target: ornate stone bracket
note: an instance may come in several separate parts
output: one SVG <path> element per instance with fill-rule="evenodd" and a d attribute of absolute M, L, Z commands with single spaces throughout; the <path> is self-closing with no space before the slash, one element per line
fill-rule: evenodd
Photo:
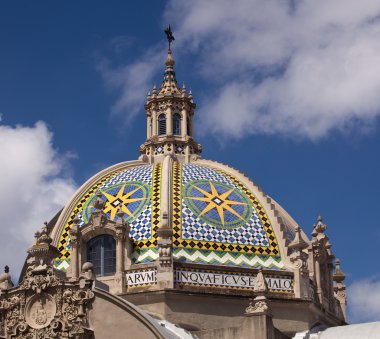
<path fill-rule="evenodd" d="M 271 315 L 270 310 L 266 296 L 268 292 L 268 286 L 261 268 L 257 275 L 254 288 L 254 293 L 256 296 L 246 309 L 246 316 L 259 315 Z"/>
<path fill-rule="evenodd" d="M 88 320 L 88 308 L 94 298 L 94 294 L 91 288 L 94 276 L 88 274 L 92 267 L 91 263 L 87 265 L 79 281 L 72 283 L 65 281 L 63 274 L 53 268 L 52 261 L 58 250 L 53 246 L 45 228 L 36 234 L 37 243 L 28 250 L 29 258 L 27 265 L 26 274 L 19 287 L 8 290 L 0 295 L 0 338 L 21 338 L 25 339 L 36 338 L 76 338 L 81 339 L 92 337 L 92 331 L 89 327 Z"/>

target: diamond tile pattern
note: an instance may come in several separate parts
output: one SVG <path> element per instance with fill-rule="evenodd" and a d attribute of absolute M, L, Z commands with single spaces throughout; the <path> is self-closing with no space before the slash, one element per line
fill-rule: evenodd
<path fill-rule="evenodd" d="M 135 241 L 134 248 L 134 253 L 133 257 L 138 261 L 138 254 L 140 249 L 147 248 L 154 248 L 157 244 L 157 236 L 156 232 L 160 222 L 161 175 L 161 164 L 153 166 L 151 165 L 143 165 L 112 172 L 102 178 L 91 187 L 79 200 L 73 209 L 67 221 L 61 236 L 59 249 L 61 253 L 60 258 L 60 262 L 63 260 L 69 260 L 71 252 L 69 233 L 72 226 L 74 217 L 78 214 L 81 220 L 80 225 L 84 225 L 84 220 L 82 216 L 82 211 L 85 206 L 94 196 L 98 190 L 104 190 L 108 187 L 124 183 L 133 182 L 141 182 L 153 188 L 151 198 L 145 207 L 131 222 L 131 229 L 130 236 Z"/>
<path fill-rule="evenodd" d="M 262 258 L 272 256 L 277 262 L 281 261 L 280 253 L 276 237 L 269 220 L 263 208 L 254 195 L 241 182 L 231 175 L 220 170 L 196 164 L 183 164 L 175 162 L 173 166 L 172 190 L 173 228 L 173 239 L 174 247 L 178 249 L 185 249 L 215 251 L 219 253 L 231 253 L 229 260 L 239 266 L 242 261 L 238 258 L 240 254 L 245 255 L 258 255 Z M 252 207 L 252 214 L 248 221 L 243 223 L 237 227 L 231 228 L 216 226 L 206 222 L 200 215 L 196 215 L 194 211 L 186 203 L 183 195 L 184 191 L 183 186 L 193 181 L 196 183 L 203 180 L 207 180 L 229 186 L 238 190 L 247 196 Z M 256 260 L 252 259 L 243 259 L 245 265 L 251 260 L 252 264 Z M 218 261 L 218 257 L 213 257 L 213 262 Z M 193 256 L 194 260 L 197 256 L 194 252 Z M 219 264 L 225 264 L 221 260 Z M 216 214 L 216 206 L 214 209 Z"/>

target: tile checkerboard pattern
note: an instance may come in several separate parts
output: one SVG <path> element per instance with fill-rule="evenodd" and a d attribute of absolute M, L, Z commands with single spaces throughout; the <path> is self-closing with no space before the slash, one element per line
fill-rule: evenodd
<path fill-rule="evenodd" d="M 257 199 L 241 182 L 231 175 L 220 170 L 196 164 L 183 164 L 176 162 L 173 166 L 172 193 L 173 229 L 174 257 L 181 262 L 216 263 L 223 265 L 248 266 L 262 266 L 282 269 L 284 267 L 281 257 L 276 237 L 266 212 Z M 250 217 L 237 227 L 229 228 L 219 226 L 208 222 L 185 202 L 189 201 L 184 196 L 186 185 L 202 183 L 206 180 L 212 182 L 214 187 L 225 185 L 239 192 L 249 200 L 252 211 Z M 206 212 L 213 218 L 217 218 L 215 207 L 212 211 Z"/>
<path fill-rule="evenodd" d="M 69 235 L 75 216 L 79 215 L 81 227 L 89 220 L 84 213 L 84 208 L 91 209 L 89 202 L 93 201 L 97 191 L 104 191 L 115 186 L 125 184 L 136 184 L 141 183 L 146 186 L 149 186 L 151 193 L 145 207 L 130 221 L 131 229 L 130 236 L 134 242 L 134 248 L 132 256 L 136 263 L 140 262 L 140 253 L 144 254 L 142 261 L 146 262 L 155 260 L 157 256 L 157 236 L 156 232 L 159 226 L 160 220 L 161 176 L 162 165 L 143 165 L 112 172 L 106 175 L 95 183 L 79 200 L 71 212 L 69 217 L 65 224 L 63 231 L 61 235 L 58 247 L 61 253 L 59 258 L 55 262 L 55 266 L 60 269 L 66 270 L 70 262 L 71 249 Z M 145 255 L 147 249 L 151 249 L 149 256 Z"/>

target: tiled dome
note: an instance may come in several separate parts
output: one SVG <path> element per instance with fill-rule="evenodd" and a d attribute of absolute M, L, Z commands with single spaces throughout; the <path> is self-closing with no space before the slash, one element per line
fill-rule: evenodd
<path fill-rule="evenodd" d="M 186 263 L 248 267 L 264 267 L 276 269 L 286 269 L 280 247 L 279 240 L 293 235 L 291 226 L 276 234 L 272 219 L 267 213 L 269 197 L 258 191 L 253 193 L 254 185 L 250 180 L 229 167 L 217 163 L 201 160 L 185 163 L 170 160 L 170 169 L 162 164 L 146 164 L 141 161 L 123 163 L 109 168 L 96 175 L 81 187 L 63 211 L 54 230 L 55 240 L 61 253 L 55 263 L 57 268 L 65 270 L 69 266 L 71 249 L 69 235 L 74 219 L 78 215 L 80 227 L 89 222 L 90 216 L 94 209 L 94 204 L 101 191 L 101 196 L 105 203 L 103 211 L 111 221 L 116 221 L 119 217 L 116 212 L 120 207 L 124 213 L 123 219 L 130 224 L 130 238 L 133 242 L 132 260 L 134 264 L 150 263 L 158 258 L 157 231 L 161 225 L 162 211 L 167 209 L 173 234 L 173 260 Z M 169 202 L 162 202 L 162 194 L 168 197 Z M 245 183 L 237 177 L 245 177 Z"/>

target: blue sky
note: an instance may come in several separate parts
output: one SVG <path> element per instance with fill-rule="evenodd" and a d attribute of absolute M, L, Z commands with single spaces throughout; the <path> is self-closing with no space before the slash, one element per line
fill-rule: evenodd
<path fill-rule="evenodd" d="M 353 321 L 379 320 L 380 284 L 378 245 L 380 238 L 380 223 L 378 218 L 380 185 L 379 132 L 380 100 L 380 67 L 377 59 L 380 54 L 380 6 L 378 1 L 364 0 L 358 5 L 356 1 L 269 1 L 264 2 L 239 0 L 234 8 L 225 0 L 205 2 L 199 0 L 192 2 L 168 2 L 84 1 L 78 2 L 20 1 L 0 3 L 0 140 L 3 156 L 0 162 L 1 218 L 2 248 L 7 253 L 17 247 L 18 256 L 2 253 L 1 265 L 10 264 L 18 270 L 33 233 L 66 202 L 74 190 L 99 170 L 118 162 L 138 158 L 138 146 L 145 141 L 144 97 L 153 84 L 161 82 L 166 45 L 163 29 L 170 21 L 176 40 L 173 47 L 177 80 L 192 89 L 197 106 L 197 139 L 203 146 L 203 157 L 229 164 L 243 171 L 284 207 L 309 235 L 319 212 L 324 217 L 335 255 L 340 259 L 351 289 L 351 317 Z M 369 288 L 373 291 L 373 302 L 364 309 L 362 301 Z"/>

